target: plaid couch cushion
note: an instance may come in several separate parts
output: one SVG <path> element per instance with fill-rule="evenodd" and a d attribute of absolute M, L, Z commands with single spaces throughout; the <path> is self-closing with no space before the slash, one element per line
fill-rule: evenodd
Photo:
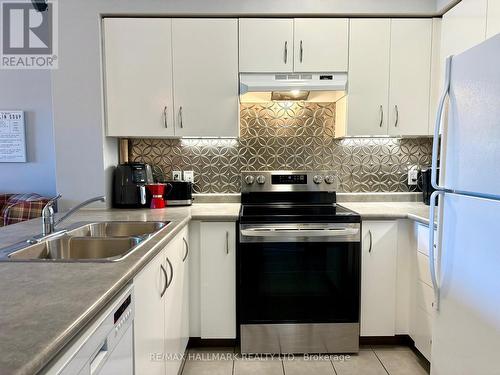
<path fill-rule="evenodd" d="M 0 210 L 2 210 L 5 205 L 10 197 L 13 195 L 11 194 L 0 194 Z"/>
<path fill-rule="evenodd" d="M 12 224 L 32 219 L 40 216 L 44 206 L 48 203 L 48 199 L 39 195 L 34 193 L 24 194 L 10 195 L 1 209 L 0 214 L 0 225 L 3 226 Z"/>

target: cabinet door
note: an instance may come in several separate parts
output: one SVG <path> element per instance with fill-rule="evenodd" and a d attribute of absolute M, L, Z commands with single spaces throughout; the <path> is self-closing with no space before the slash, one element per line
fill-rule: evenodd
<path fill-rule="evenodd" d="M 184 269 L 182 260 L 183 256 L 183 242 L 181 234 L 177 236 L 168 244 L 164 259 L 164 263 L 169 280 L 165 296 L 165 352 L 168 356 L 166 362 L 166 375 L 177 375 L 182 363 L 182 356 L 185 350 L 181 348 L 182 323 L 183 295 Z"/>
<path fill-rule="evenodd" d="M 431 63 L 432 35 L 432 19 L 393 19 L 391 21 L 390 74 L 388 126 L 389 134 L 394 136 L 401 135 L 407 136 L 424 135 L 428 134 Z"/>
<path fill-rule="evenodd" d="M 182 255 L 181 260 L 181 272 L 183 276 L 182 283 L 182 301 L 181 324 L 180 347 L 180 352 L 184 353 L 187 347 L 190 335 L 190 295 L 189 291 L 190 289 L 189 281 L 190 275 L 189 276 L 190 259 L 189 236 L 188 229 L 187 227 L 178 235 L 182 237 L 181 252 Z"/>
<path fill-rule="evenodd" d="M 348 70 L 348 46 L 349 24 L 348 19 L 333 18 L 327 19 L 308 18 L 308 19 L 299 18 L 294 20 L 294 71 L 299 72 L 344 72 Z"/>
<path fill-rule="evenodd" d="M 424 356 L 427 360 L 431 361 L 432 334 L 432 315 L 423 310 L 419 307 L 417 307 L 415 313 L 415 330 L 412 336 L 416 347 Z"/>
<path fill-rule="evenodd" d="M 176 136 L 191 136 L 234 137 L 238 135 L 238 32 L 236 19 L 173 19 L 173 47 L 174 95 Z"/>
<path fill-rule="evenodd" d="M 239 20 L 239 72 L 268 72 L 272 73 L 281 72 L 293 72 L 293 31 L 294 23 L 293 19 L 257 19 L 245 18 Z"/>
<path fill-rule="evenodd" d="M 135 374 L 165 375 L 165 362 L 162 360 L 152 360 L 152 355 L 161 355 L 165 352 L 164 329 L 165 321 L 164 298 L 161 297 L 161 292 L 165 285 L 166 281 L 162 268 L 164 260 L 164 250 L 158 255 L 134 278 L 135 312 L 134 324 Z"/>
<path fill-rule="evenodd" d="M 173 116 L 171 23 L 171 19 L 159 18 L 152 19 L 144 18 L 105 18 L 103 22 L 104 36 L 104 56 L 105 92 L 107 135 L 122 137 L 140 137 L 149 136 L 154 137 L 174 135 Z"/>
<path fill-rule="evenodd" d="M 236 279 L 235 234 L 235 222 L 220 223 L 205 222 L 201 224 L 201 234 L 200 238 L 201 250 L 201 338 L 236 338 L 236 296 L 235 289 Z"/>
<path fill-rule="evenodd" d="M 500 0 L 488 0 L 487 7 L 487 30 L 486 37 L 488 38 L 500 33 Z"/>
<path fill-rule="evenodd" d="M 351 19 L 350 24 L 349 69 L 349 86 L 347 135 L 352 136 L 387 135 L 388 104 L 390 47 L 390 19 Z"/>
<path fill-rule="evenodd" d="M 362 278 L 361 301 L 361 336 L 395 336 L 396 290 L 397 231 L 397 221 L 363 221 L 362 247 Z"/>
<path fill-rule="evenodd" d="M 433 18 L 432 23 L 433 24 L 432 31 L 431 65 L 431 81 L 429 101 L 429 118 L 428 135 L 434 135 L 434 129 L 437 112 L 438 103 L 442 89 L 443 81 L 442 77 L 441 50 L 441 30 L 442 18 Z"/>
<path fill-rule="evenodd" d="M 486 30 L 486 16 L 488 0 L 463 0 L 443 15 L 442 26 L 441 55 L 441 60 L 444 68 L 445 58 L 450 55 L 454 55 L 462 52 L 480 43 L 485 40 Z"/>

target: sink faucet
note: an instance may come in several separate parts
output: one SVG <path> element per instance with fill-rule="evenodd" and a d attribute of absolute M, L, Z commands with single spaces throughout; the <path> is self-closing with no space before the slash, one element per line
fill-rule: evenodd
<path fill-rule="evenodd" d="M 47 236 L 51 234 L 55 231 L 55 227 L 63 221 L 72 215 L 77 211 L 85 206 L 98 201 L 105 202 L 105 196 L 98 196 L 87 200 L 81 203 L 69 210 L 69 211 L 56 221 L 55 220 L 53 207 L 55 203 L 62 195 L 60 194 L 50 199 L 43 209 L 42 212 L 42 236 Z"/>

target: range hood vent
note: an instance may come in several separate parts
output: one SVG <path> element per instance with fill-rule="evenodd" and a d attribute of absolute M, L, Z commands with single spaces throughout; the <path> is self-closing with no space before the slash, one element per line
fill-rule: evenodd
<path fill-rule="evenodd" d="M 274 100 L 295 100 L 315 102 L 335 102 L 346 95 L 347 85 L 347 73 L 343 72 L 328 72 L 324 73 L 240 73 L 240 100 L 242 103 L 263 102 Z"/>

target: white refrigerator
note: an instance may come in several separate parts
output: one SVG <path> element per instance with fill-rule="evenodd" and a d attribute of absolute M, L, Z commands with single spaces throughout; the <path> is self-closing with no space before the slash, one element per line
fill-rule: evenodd
<path fill-rule="evenodd" d="M 439 196 L 437 238 L 430 237 L 430 265 L 435 294 L 431 360 L 431 375 L 500 375 L 500 34 L 477 46 L 447 60 L 445 88 L 439 106 L 433 146 L 433 184 L 437 190 L 433 196 Z M 430 218 L 433 223 L 435 208 L 431 199 Z M 437 182 L 437 166 L 441 174 Z M 437 157 L 439 148 L 441 156 L 439 162 Z"/>

